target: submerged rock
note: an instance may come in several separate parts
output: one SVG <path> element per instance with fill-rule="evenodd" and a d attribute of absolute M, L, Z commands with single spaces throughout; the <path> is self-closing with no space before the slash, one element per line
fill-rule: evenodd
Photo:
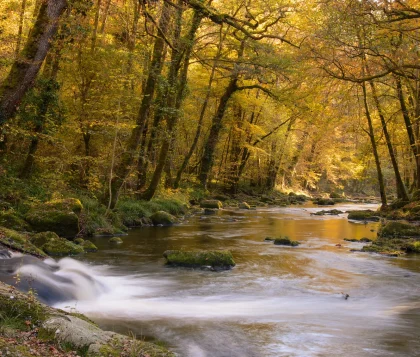
<path fill-rule="evenodd" d="M 231 251 L 192 251 L 170 250 L 166 250 L 163 255 L 166 259 L 168 265 L 177 266 L 197 268 L 206 267 L 211 267 L 211 270 L 224 270 L 231 269 L 235 264 Z"/>
<path fill-rule="evenodd" d="M 201 200 L 200 207 L 202 208 L 219 209 L 223 208 L 223 205 L 221 201 L 217 200 L 203 200 L 202 202 Z"/>
<path fill-rule="evenodd" d="M 353 242 L 367 243 L 372 242 L 372 240 L 366 237 L 361 238 L 360 240 L 355 238 L 344 238 L 344 241 Z"/>
<path fill-rule="evenodd" d="M 289 238 L 290 237 L 284 236 L 286 237 L 282 237 L 276 238 L 274 240 L 274 244 L 277 245 L 291 246 L 294 247 L 299 245 L 300 244 L 298 241 L 294 241 Z"/>
<path fill-rule="evenodd" d="M 343 213 L 345 212 L 335 209 L 331 209 L 333 210 L 323 210 L 313 213 L 310 214 L 313 215 L 320 216 L 329 215 L 338 215 Z"/>
<path fill-rule="evenodd" d="M 94 244 L 89 240 L 84 240 L 80 245 L 84 250 L 86 252 L 94 252 L 98 251 L 98 249 L 96 245 Z"/>
<path fill-rule="evenodd" d="M 175 224 L 177 221 L 176 217 L 164 211 L 159 211 L 152 214 L 150 218 L 153 223 L 153 225 L 157 226 L 158 225 L 169 226 Z"/>
<path fill-rule="evenodd" d="M 123 240 L 119 237 L 113 237 L 108 240 L 108 242 L 112 244 L 122 244 L 123 242 Z"/>

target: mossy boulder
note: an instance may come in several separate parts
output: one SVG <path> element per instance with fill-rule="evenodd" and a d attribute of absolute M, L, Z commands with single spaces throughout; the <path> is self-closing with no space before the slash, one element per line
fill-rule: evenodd
<path fill-rule="evenodd" d="M 98 250 L 97 246 L 89 240 L 84 240 L 80 245 L 84 250 L 86 252 L 97 252 Z"/>
<path fill-rule="evenodd" d="M 375 211 L 369 210 L 356 210 L 354 211 L 350 211 L 348 214 L 348 219 L 351 220 L 374 221 L 376 222 L 380 221 L 380 218 Z"/>
<path fill-rule="evenodd" d="M 290 238 L 286 236 L 287 237 L 283 237 L 275 238 L 274 241 L 274 245 L 292 246 L 293 247 L 298 246 L 300 243 L 298 241 L 294 241 L 290 239 Z"/>
<path fill-rule="evenodd" d="M 223 208 L 223 205 L 221 201 L 217 200 L 203 200 L 202 202 L 201 200 L 200 207 L 203 208 L 215 209 L 219 209 Z"/>
<path fill-rule="evenodd" d="M 153 214 L 149 217 L 155 226 L 159 225 L 168 226 L 175 224 L 177 221 L 176 217 L 164 211 L 158 211 Z"/>
<path fill-rule="evenodd" d="M 71 211 L 75 213 L 81 213 L 83 206 L 80 200 L 75 198 L 68 198 L 64 199 L 56 199 L 46 202 L 44 205 L 50 209 L 64 211 Z"/>
<path fill-rule="evenodd" d="M 42 257 L 46 257 L 45 253 L 33 244 L 30 241 L 27 235 L 13 230 L 2 227 L 0 227 L 0 244 L 1 244 L 9 248 L 20 252 L 37 256 Z"/>
<path fill-rule="evenodd" d="M 388 238 L 397 237 L 420 237 L 420 226 L 416 226 L 411 224 L 395 221 L 391 221 L 393 222 L 388 222 L 379 229 L 378 234 L 379 237 L 390 237 Z"/>
<path fill-rule="evenodd" d="M 314 200 L 313 203 L 321 206 L 332 205 L 334 205 L 336 203 L 333 199 L 327 198 L 318 198 Z"/>
<path fill-rule="evenodd" d="M 313 215 L 320 216 L 329 215 L 338 215 L 343 213 L 345 212 L 335 209 L 331 209 L 333 210 L 323 210 L 313 213 L 310 214 Z"/>
<path fill-rule="evenodd" d="M 0 211 L 0 226 L 11 229 L 19 231 L 26 231 L 30 230 L 30 225 L 12 210 L 8 210 L 6 211 Z"/>
<path fill-rule="evenodd" d="M 329 194 L 329 198 L 334 199 L 339 199 L 343 198 L 343 195 L 337 192 L 332 192 Z"/>
<path fill-rule="evenodd" d="M 123 242 L 123 240 L 119 237 L 113 237 L 108 240 L 108 242 L 112 244 L 122 244 Z"/>
<path fill-rule="evenodd" d="M 81 246 L 73 243 L 63 238 L 53 238 L 46 243 L 42 246 L 42 250 L 46 253 L 51 256 L 69 256 L 76 255 L 80 254 L 84 252 L 84 248 Z"/>
<path fill-rule="evenodd" d="M 81 206 L 80 201 L 71 199 L 65 200 L 57 200 L 45 203 L 32 208 L 26 215 L 25 218 L 31 225 L 34 230 L 38 232 L 50 231 L 54 232 L 63 237 L 75 237 L 79 232 L 79 220 L 78 213 Z"/>
<path fill-rule="evenodd" d="M 84 239 L 79 237 L 80 238 L 76 238 L 73 242 L 76 244 L 80 244 L 79 245 L 83 243 L 85 240 Z"/>
<path fill-rule="evenodd" d="M 41 232 L 36 234 L 31 237 L 30 238 L 30 242 L 39 248 L 43 248 L 41 247 L 52 239 L 59 239 L 59 237 L 56 233 L 47 231 L 49 232 Z"/>
<path fill-rule="evenodd" d="M 242 202 L 240 203 L 239 203 L 238 207 L 239 209 L 243 209 L 247 210 L 251 209 L 251 206 L 246 202 Z"/>
<path fill-rule="evenodd" d="M 407 245 L 406 251 L 410 253 L 420 253 L 420 241 L 416 241 L 408 244 Z"/>
<path fill-rule="evenodd" d="M 163 256 L 165 257 L 168 265 L 177 266 L 196 268 L 209 267 L 213 270 L 226 270 L 232 268 L 235 264 L 231 251 L 191 251 L 173 250 L 169 250 L 164 252 Z"/>

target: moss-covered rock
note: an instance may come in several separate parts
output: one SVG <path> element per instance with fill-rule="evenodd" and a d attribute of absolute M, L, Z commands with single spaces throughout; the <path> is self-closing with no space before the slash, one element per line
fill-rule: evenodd
<path fill-rule="evenodd" d="M 168 250 L 163 254 L 167 261 L 167 265 L 189 267 L 195 268 L 206 267 L 210 267 L 214 270 L 224 270 L 232 268 L 235 264 L 231 251 L 190 251 L 172 250 Z"/>
<path fill-rule="evenodd" d="M 76 244 L 80 244 L 79 245 L 83 243 L 85 240 L 84 239 L 79 237 L 80 238 L 76 238 L 73 242 Z"/>
<path fill-rule="evenodd" d="M 28 235 L 6 228 L 0 227 L 0 244 L 1 244 L 12 249 L 20 252 L 37 256 L 42 257 L 46 257 L 45 253 L 29 241 Z"/>
<path fill-rule="evenodd" d="M 323 206 L 330 205 L 334 205 L 335 203 L 336 202 L 332 199 L 328 198 L 318 198 L 312 201 L 314 202 L 312 203 Z"/>
<path fill-rule="evenodd" d="M 30 225 L 12 210 L 8 210 L 6 211 L 0 211 L 0 226 L 11 229 L 19 231 L 26 231 L 30 230 Z"/>
<path fill-rule="evenodd" d="M 344 238 L 344 241 L 352 242 L 356 242 L 367 243 L 372 242 L 372 240 L 366 237 L 361 238 L 360 240 L 355 238 Z"/>
<path fill-rule="evenodd" d="M 81 248 L 82 246 L 84 250 L 86 252 L 94 252 L 98 251 L 98 249 L 96 245 L 94 244 L 89 240 L 86 240 L 80 244 Z"/>
<path fill-rule="evenodd" d="M 338 199 L 343 198 L 343 195 L 337 192 L 332 192 L 329 194 L 329 198 L 334 199 Z"/>
<path fill-rule="evenodd" d="M 323 210 L 313 213 L 310 214 L 313 215 L 320 216 L 329 215 L 338 215 L 343 213 L 345 212 L 335 209 L 331 209 L 333 210 Z"/>
<path fill-rule="evenodd" d="M 79 213 L 83 210 L 83 206 L 80 200 L 75 198 L 67 198 L 65 199 L 56 199 L 46 202 L 45 205 L 49 209 L 63 211 L 71 211 L 75 213 Z"/>
<path fill-rule="evenodd" d="M 84 252 L 84 248 L 69 241 L 63 238 L 53 238 L 46 243 L 42 246 L 42 250 L 46 253 L 51 256 L 69 256 L 76 255 L 80 254 Z"/>
<path fill-rule="evenodd" d="M 40 232 L 30 237 L 30 242 L 39 248 L 43 248 L 41 247 L 52 239 L 59 239 L 59 237 L 56 233 L 52 232 Z"/>
<path fill-rule="evenodd" d="M 380 221 L 380 217 L 379 217 L 377 212 L 370 210 L 356 210 L 354 211 L 350 211 L 348 214 L 348 219 L 351 220 L 374 221 Z"/>
<path fill-rule="evenodd" d="M 79 217 L 73 210 L 67 209 L 57 209 L 55 205 L 49 205 L 48 203 L 44 205 L 40 205 L 29 210 L 25 217 L 25 218 L 31 225 L 34 230 L 38 232 L 51 231 L 56 233 L 60 236 L 67 237 L 73 237 L 77 235 L 79 231 Z"/>
<path fill-rule="evenodd" d="M 420 226 L 416 226 L 411 224 L 395 221 L 391 222 L 387 222 L 384 226 L 383 224 L 378 231 L 378 236 L 381 237 L 420 237 Z"/>
<path fill-rule="evenodd" d="M 243 209 L 247 210 L 251 209 L 251 206 L 246 202 L 242 202 L 240 203 L 239 203 L 238 207 L 239 209 Z"/>
<path fill-rule="evenodd" d="M 221 201 L 217 200 L 203 200 L 202 202 L 201 200 L 200 207 L 202 208 L 219 209 L 223 208 L 223 205 Z"/>
<path fill-rule="evenodd" d="M 407 246 L 406 251 L 410 253 L 420 253 L 420 241 L 415 241 L 407 244 Z"/>
<path fill-rule="evenodd" d="M 274 240 L 274 244 L 277 245 L 290 246 L 294 247 L 299 245 L 300 244 L 298 241 L 294 241 L 290 239 L 290 238 L 286 236 L 287 237 L 283 237 L 275 238 Z"/>
<path fill-rule="evenodd" d="M 158 225 L 169 226 L 175 224 L 177 221 L 176 217 L 175 217 L 168 213 L 164 211 L 159 211 L 152 214 L 150 218 L 153 223 L 153 225 L 157 226 Z"/>
<path fill-rule="evenodd" d="M 113 237 L 108 240 L 108 242 L 112 244 L 122 244 L 123 242 L 123 240 L 119 237 Z"/>

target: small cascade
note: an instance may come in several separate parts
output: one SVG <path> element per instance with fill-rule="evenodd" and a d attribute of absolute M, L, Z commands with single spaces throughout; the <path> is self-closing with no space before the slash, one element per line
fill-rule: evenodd
<path fill-rule="evenodd" d="M 35 257 L 7 251 L 0 251 L 0 280 L 17 287 L 19 290 L 26 291 L 31 290 L 35 292 L 39 300 L 50 305 L 61 302 L 71 300 L 92 300 L 108 290 L 107 286 L 100 279 L 93 269 L 87 265 L 75 260 L 71 258 L 66 258 L 56 261 L 52 259 L 41 260 Z"/>

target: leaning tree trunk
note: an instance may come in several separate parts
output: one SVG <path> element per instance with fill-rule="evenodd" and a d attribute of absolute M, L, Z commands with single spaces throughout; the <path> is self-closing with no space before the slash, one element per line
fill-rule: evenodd
<path fill-rule="evenodd" d="M 365 113 L 368 124 L 369 131 L 368 132 L 372 147 L 372 151 L 374 156 L 377 173 L 378 178 L 378 182 L 381 200 L 381 209 L 387 208 L 387 200 L 385 190 L 384 179 L 381 167 L 381 165 L 378 153 L 377 148 L 372 121 L 368 104 L 367 99 L 367 95 L 366 86 L 364 82 L 362 84 L 363 96 L 363 100 L 365 109 Z"/>
<path fill-rule="evenodd" d="M 36 78 L 50 48 L 53 38 L 57 32 L 59 20 L 67 5 L 67 0 L 50 0 L 42 3 L 35 23 L 29 34 L 26 44 L 22 52 L 16 59 L 8 75 L 0 87 L 0 127 L 13 117 L 17 110 L 19 104 L 27 91 L 33 87 Z"/>
<path fill-rule="evenodd" d="M 407 192 L 403 181 L 401 176 L 396 157 L 392 144 L 389 132 L 388 131 L 386 121 L 383 114 L 376 91 L 376 89 L 373 82 L 369 80 L 369 84 L 371 88 L 374 101 L 377 108 L 379 117 L 381 122 L 382 128 L 388 149 L 395 175 L 396 181 L 397 194 L 398 198 L 404 201 L 408 201 L 409 200 Z"/>
<path fill-rule="evenodd" d="M 171 12 L 171 4 L 164 2 L 163 7 L 158 26 L 159 30 L 154 44 L 152 58 L 150 65 L 149 72 L 143 96 L 135 126 L 132 131 L 125 151 L 119 163 L 116 167 L 114 171 L 115 176 L 111 178 L 111 186 L 110 193 L 111 197 L 108 199 L 110 203 L 110 209 L 114 209 L 118 199 L 119 191 L 131 169 L 131 167 L 134 161 L 136 152 L 139 145 L 144 128 L 152 103 L 157 80 L 162 71 L 164 56 L 165 38 L 168 32 Z"/>

